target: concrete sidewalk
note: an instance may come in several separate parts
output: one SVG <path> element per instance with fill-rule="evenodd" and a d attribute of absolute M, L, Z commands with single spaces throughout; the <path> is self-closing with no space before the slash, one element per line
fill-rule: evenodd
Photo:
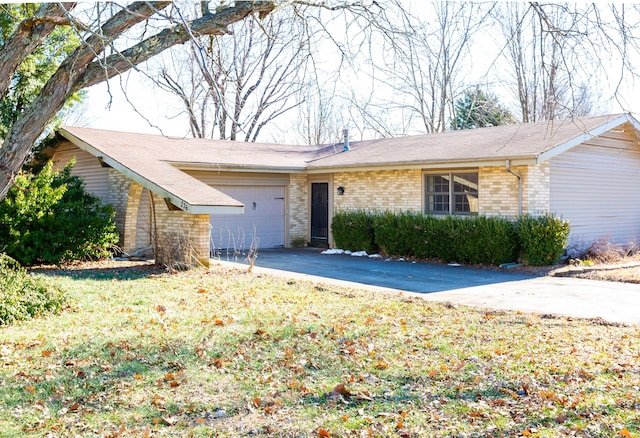
<path fill-rule="evenodd" d="M 477 269 L 434 264 L 403 262 L 387 262 L 362 258 L 322 255 L 318 252 L 275 250 L 255 260 L 254 272 L 377 291 L 408 294 L 427 300 L 472 306 L 481 308 L 509 310 L 585 318 L 600 318 L 609 322 L 640 325 L 640 285 L 562 277 L 538 277 L 514 274 L 510 272 Z M 247 263 L 212 261 L 225 265 L 248 269 Z"/>

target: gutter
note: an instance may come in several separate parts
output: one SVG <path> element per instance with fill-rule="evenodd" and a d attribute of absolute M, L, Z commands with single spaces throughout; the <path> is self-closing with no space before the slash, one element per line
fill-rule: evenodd
<path fill-rule="evenodd" d="M 511 168 L 511 160 L 506 159 L 505 165 L 506 171 L 514 175 L 518 180 L 518 217 L 522 216 L 523 200 L 523 186 L 522 177 L 520 173 L 516 171 Z"/>

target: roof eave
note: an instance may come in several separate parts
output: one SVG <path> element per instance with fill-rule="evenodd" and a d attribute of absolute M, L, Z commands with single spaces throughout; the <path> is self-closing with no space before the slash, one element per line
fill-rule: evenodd
<path fill-rule="evenodd" d="M 160 186 L 145 178 L 119 162 L 108 156 L 63 128 L 58 129 L 62 136 L 81 149 L 95 156 L 103 162 L 121 173 L 135 182 L 148 189 L 181 210 L 191 214 L 244 214 L 244 205 L 238 202 L 236 205 L 207 205 L 193 204 L 170 192 Z"/>
<path fill-rule="evenodd" d="M 512 157 L 506 156 L 504 157 L 499 157 L 458 160 L 436 160 L 402 163 L 378 164 L 346 165 L 325 166 L 311 167 L 307 168 L 307 173 L 311 174 L 315 174 L 331 172 L 343 172 L 360 171 L 365 170 L 370 171 L 423 169 L 469 168 L 486 167 L 499 167 L 504 166 L 507 159 L 511 166 L 526 165 L 531 165 L 536 164 L 536 156 L 524 156 Z"/>
<path fill-rule="evenodd" d="M 621 114 L 621 115 L 605 123 L 579 135 L 542 153 L 538 154 L 536 161 L 536 164 L 541 164 L 572 148 L 590 140 L 610 130 L 627 122 L 630 122 L 637 130 L 640 126 L 636 120 L 628 114 Z"/>

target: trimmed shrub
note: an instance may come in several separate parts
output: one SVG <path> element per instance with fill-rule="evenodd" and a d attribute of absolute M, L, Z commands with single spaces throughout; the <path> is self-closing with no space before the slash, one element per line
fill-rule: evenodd
<path fill-rule="evenodd" d="M 453 216 L 438 217 L 409 212 L 394 213 L 389 211 L 374 214 L 361 211 L 352 212 L 346 211 L 337 214 L 333 220 L 332 231 L 337 247 L 354 251 L 365 250 L 370 253 L 380 247 L 388 256 L 414 257 L 425 259 L 435 258 L 447 262 L 453 262 L 494 265 L 515 261 L 520 251 L 524 262 L 533 265 L 548 265 L 556 262 L 566 246 L 569 233 L 569 224 L 552 215 L 546 215 L 539 217 L 525 216 L 516 222 L 500 217 L 474 216 L 467 217 Z"/>
<path fill-rule="evenodd" d="M 466 263 L 495 265 L 516 260 L 518 244 L 515 229 L 513 222 L 505 218 L 480 216 L 469 218 L 458 218 L 458 243 L 461 260 Z"/>
<path fill-rule="evenodd" d="M 415 227 L 419 227 L 419 215 L 409 212 L 394 213 L 387 211 L 373 216 L 373 225 L 376 245 L 387 255 L 393 255 L 414 256 L 414 249 L 412 243 L 415 237 L 417 231 Z"/>
<path fill-rule="evenodd" d="M 373 219 L 376 244 L 388 255 L 397 256 L 414 256 L 418 258 L 436 258 L 447 262 L 452 261 L 479 264 L 498 264 L 516 260 L 518 244 L 513 222 L 505 218 L 479 216 L 469 217 L 459 217 L 451 216 L 439 217 L 410 212 L 394 213 L 388 211 L 374 216 Z"/>
<path fill-rule="evenodd" d="M 476 264 L 495 265 L 515 261 L 522 250 L 523 262 L 533 265 L 547 265 L 555 263 L 568 243 L 569 223 L 549 214 L 539 217 L 525 216 L 516 222 L 500 217 L 474 216 L 467 217 L 451 216 L 438 217 L 409 212 L 394 213 L 389 211 L 375 214 L 359 211 L 338 213 L 334 218 L 332 228 L 336 246 L 343 249 L 375 251 L 377 247 L 390 256 L 414 257 L 422 259 L 436 258 L 446 262 L 455 262 Z"/>
<path fill-rule="evenodd" d="M 73 161 L 62 172 L 53 171 L 52 164 L 48 163 L 37 175 L 23 173 L 16 178 L 15 185 L 0 204 L 0 249 L 25 266 L 41 263 L 59 264 L 71 260 L 103 258 L 110 255 L 108 250 L 119 240 L 114 220 L 115 213 L 112 207 L 102 205 L 100 199 L 85 192 L 81 179 L 70 175 Z"/>
<path fill-rule="evenodd" d="M 378 249 L 374 241 L 373 215 L 365 211 L 360 210 L 356 211 L 345 211 L 339 212 L 333 216 L 331 227 L 336 247 L 347 250 L 354 251 L 359 251 L 363 250 L 369 253 L 375 253 Z"/>
<path fill-rule="evenodd" d="M 6 325 L 49 313 L 57 313 L 69 302 L 63 291 L 51 284 L 46 279 L 29 275 L 16 261 L 4 254 L 0 254 L 0 325 Z"/>
<path fill-rule="evenodd" d="M 540 266 L 551 265 L 557 262 L 567 245 L 570 228 L 568 221 L 562 219 L 552 214 L 547 214 L 535 217 L 530 215 L 521 216 L 516 225 L 517 233 L 521 249 L 521 255 L 523 263 L 534 266 Z"/>

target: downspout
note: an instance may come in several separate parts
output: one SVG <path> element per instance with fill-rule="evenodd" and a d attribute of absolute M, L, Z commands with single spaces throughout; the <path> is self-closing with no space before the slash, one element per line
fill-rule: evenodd
<path fill-rule="evenodd" d="M 511 164 L 510 160 L 506 160 L 505 166 L 507 171 L 515 176 L 518 180 L 518 217 L 522 216 L 522 206 L 523 192 L 523 188 L 522 177 L 520 173 L 512 169 L 511 168 Z"/>

